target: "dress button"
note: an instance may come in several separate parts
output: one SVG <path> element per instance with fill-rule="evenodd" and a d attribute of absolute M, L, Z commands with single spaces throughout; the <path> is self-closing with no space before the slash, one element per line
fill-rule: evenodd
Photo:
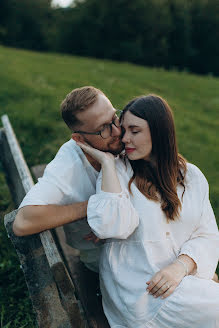
<path fill-rule="evenodd" d="M 125 194 L 126 198 L 129 198 L 129 195 L 126 191 Z"/>
<path fill-rule="evenodd" d="M 166 238 L 169 238 L 170 232 L 166 232 Z"/>
<path fill-rule="evenodd" d="M 119 195 L 120 198 L 122 198 L 122 195 Z"/>

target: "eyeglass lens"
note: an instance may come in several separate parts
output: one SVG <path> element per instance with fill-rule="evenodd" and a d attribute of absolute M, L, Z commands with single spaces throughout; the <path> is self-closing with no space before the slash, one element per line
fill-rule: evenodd
<path fill-rule="evenodd" d="M 102 138 L 104 138 L 104 139 L 109 137 L 110 136 L 111 136 L 112 131 L 112 127 L 113 123 L 116 127 L 119 127 L 120 126 L 120 122 L 118 117 L 115 117 L 113 121 L 112 122 L 112 123 L 106 125 L 104 129 L 100 132 L 102 133 L 100 133 Z"/>

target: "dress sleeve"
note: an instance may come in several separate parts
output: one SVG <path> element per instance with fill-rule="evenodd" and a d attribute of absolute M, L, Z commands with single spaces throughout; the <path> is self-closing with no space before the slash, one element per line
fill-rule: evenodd
<path fill-rule="evenodd" d="M 196 229 L 192 234 L 190 239 L 184 243 L 182 247 L 179 255 L 183 254 L 187 255 L 193 259 L 197 266 L 197 271 L 192 273 L 201 278 L 208 279 L 212 279 L 216 269 L 219 257 L 219 235 L 217 225 L 213 211 L 209 199 L 209 191 L 208 182 L 202 174 L 201 181 L 201 188 L 204 192 L 202 207 L 202 211 L 200 219 L 199 224 Z"/>
<path fill-rule="evenodd" d="M 119 178 L 122 191 L 121 193 L 115 193 L 105 192 L 101 190 L 102 172 L 100 172 L 97 182 L 97 187 L 96 194 L 90 197 L 88 204 L 87 214 L 88 222 L 92 230 L 96 236 L 102 239 L 112 238 L 121 239 L 126 239 L 132 234 L 139 224 L 139 217 L 137 212 L 134 208 L 131 202 L 128 190 L 124 186 L 124 181 L 122 176 L 117 169 L 118 178 Z"/>

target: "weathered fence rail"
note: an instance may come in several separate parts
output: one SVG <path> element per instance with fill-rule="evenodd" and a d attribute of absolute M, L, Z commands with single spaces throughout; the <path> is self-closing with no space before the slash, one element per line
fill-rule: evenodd
<path fill-rule="evenodd" d="M 64 234 L 62 228 L 58 228 L 53 231 L 48 230 L 31 236 L 19 237 L 15 236 L 12 229 L 13 222 L 16 215 L 16 210 L 5 216 L 5 226 L 8 234 L 17 252 L 25 277 L 33 307 L 36 313 L 37 321 L 40 328 L 67 328 L 71 327 L 80 328 L 107 328 L 109 326 L 102 310 L 101 303 L 95 292 L 95 284 L 91 273 L 87 271 L 79 260 L 78 253 L 64 243 Z M 2 120 L 3 128 L 0 129 L 0 156 L 8 185 L 10 190 L 16 207 L 18 207 L 24 197 L 34 183 L 32 177 L 21 150 L 7 115 L 3 115 Z M 44 171 L 42 166 L 34 169 L 37 178 Z"/>

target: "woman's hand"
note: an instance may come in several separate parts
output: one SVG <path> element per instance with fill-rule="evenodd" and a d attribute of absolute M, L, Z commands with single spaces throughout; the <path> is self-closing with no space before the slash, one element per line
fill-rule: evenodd
<path fill-rule="evenodd" d="M 86 143 L 78 142 L 76 142 L 78 146 L 80 146 L 82 150 L 83 150 L 88 154 L 102 165 L 106 163 L 112 162 L 113 163 L 115 162 L 115 158 L 114 158 L 113 154 L 112 154 L 108 152 L 104 152 L 92 147 Z"/>
<path fill-rule="evenodd" d="M 102 170 L 102 183 L 101 187 L 102 191 L 114 193 L 119 193 L 122 191 L 118 177 L 116 172 L 115 161 L 114 155 L 108 152 L 104 152 L 94 148 L 89 145 L 85 143 L 79 142 L 77 142 L 77 145 L 81 147 L 84 152 L 85 152 L 101 164 Z"/>
<path fill-rule="evenodd" d="M 146 282 L 148 284 L 147 291 L 155 297 L 157 297 L 161 296 L 161 298 L 165 298 L 172 294 L 174 291 L 186 274 L 184 269 L 181 263 L 177 262 L 174 262 L 158 272 L 152 277 L 150 281 Z"/>

